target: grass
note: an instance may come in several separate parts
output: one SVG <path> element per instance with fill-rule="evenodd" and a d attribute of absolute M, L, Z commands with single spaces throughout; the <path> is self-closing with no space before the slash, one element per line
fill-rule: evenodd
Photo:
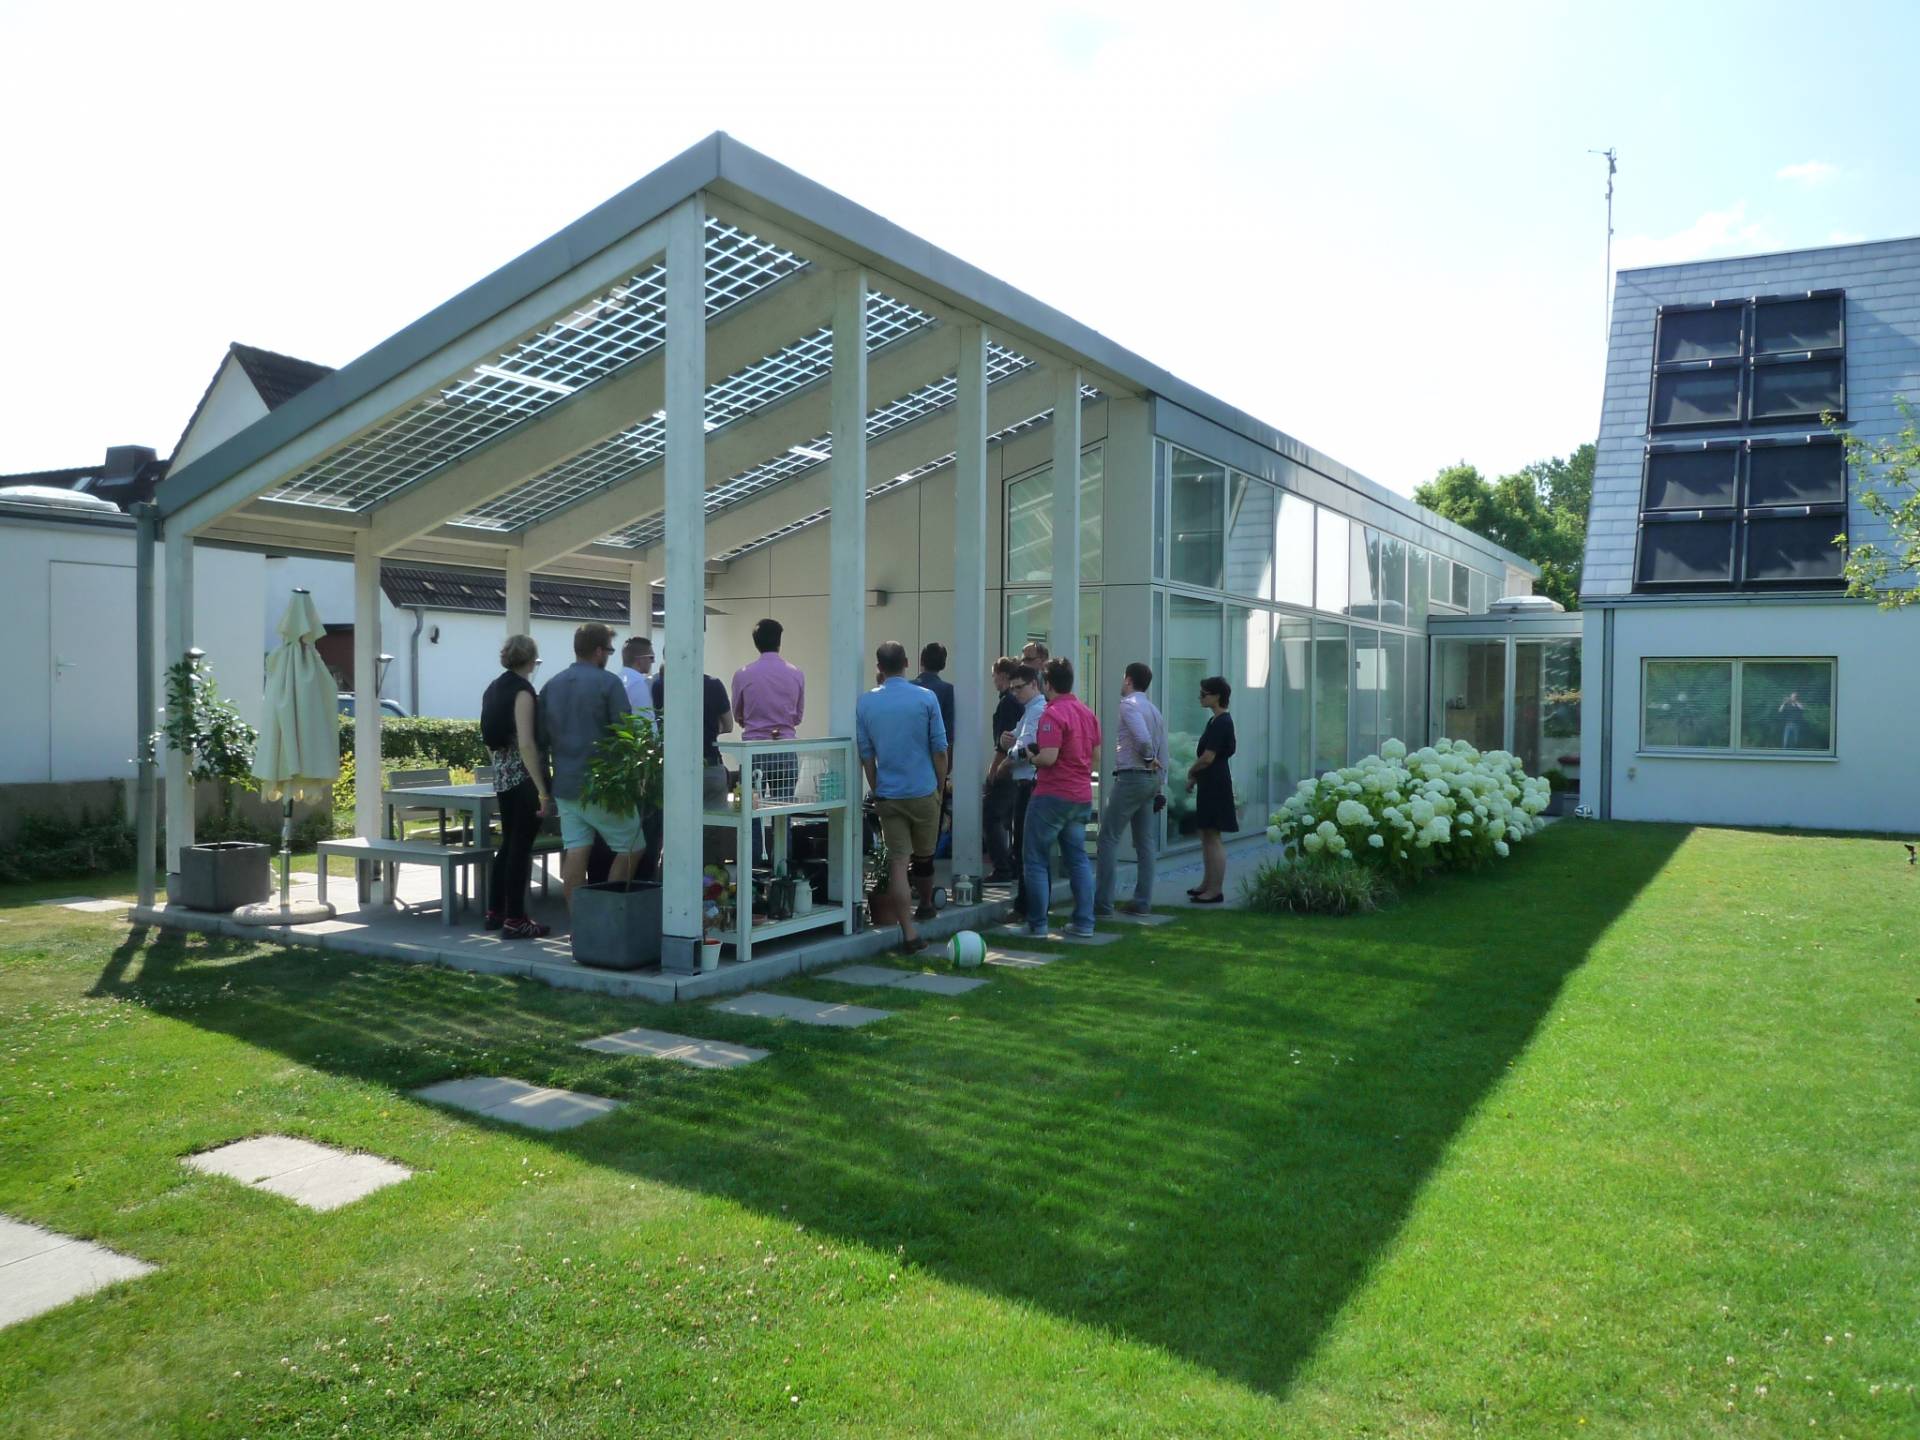
<path fill-rule="evenodd" d="M 1483 876 L 1439 879 L 1381 913 L 1346 920 L 1199 915 L 954 999 L 875 991 L 897 1018 L 860 1031 L 822 1031 L 353 958 L 127 934 L 124 924 L 30 905 L 73 884 L 0 896 L 0 1212 L 98 1240 L 160 1266 L 148 1276 L 0 1333 L 0 1435 L 1353 1435 L 1910 1436 L 1919 1428 L 1920 1088 L 1914 1077 L 1916 876 L 1885 842 L 1631 825 L 1561 824 Z M 373 1150 L 415 1167 L 417 1178 L 326 1216 L 185 1169 L 183 1153 L 270 1130 Z M 467 1073 L 508 1074 L 627 1099 L 619 1115 L 554 1138 L 413 1102 L 408 1088 Z M 574 1041 L 638 1023 L 763 1044 L 774 1057 L 737 1072 L 705 1073 L 578 1050 Z M 827 981 L 781 989 L 848 998 Z"/>

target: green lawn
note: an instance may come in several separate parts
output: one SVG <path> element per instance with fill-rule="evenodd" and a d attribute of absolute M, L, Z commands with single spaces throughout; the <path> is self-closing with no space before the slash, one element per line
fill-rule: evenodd
<path fill-rule="evenodd" d="M 1920 1080 L 1916 1080 L 1920 879 L 1889 842 L 1571 822 L 1555 826 L 1494 873 L 1434 883 L 1381 915 L 1331 922 L 1196 915 L 953 1000 L 796 981 L 782 990 L 872 1001 L 899 1014 L 863 1031 L 815 1030 L 346 957 L 127 934 L 123 923 L 31 905 L 86 884 L 0 894 L 0 1212 L 96 1240 L 161 1267 L 148 1276 L 0 1333 L 0 1435 L 740 1435 L 1915 1436 L 1920 1424 Z M 415 1179 L 327 1215 L 185 1169 L 182 1154 L 269 1130 L 368 1149 L 415 1167 Z M 510 1075 L 628 1099 L 623 1113 L 559 1136 L 538 1136 L 411 1101 L 409 1087 L 471 1073 Z M 577 1050 L 574 1041 L 638 1023 L 757 1043 L 775 1056 L 738 1072 L 708 1073 Z"/>

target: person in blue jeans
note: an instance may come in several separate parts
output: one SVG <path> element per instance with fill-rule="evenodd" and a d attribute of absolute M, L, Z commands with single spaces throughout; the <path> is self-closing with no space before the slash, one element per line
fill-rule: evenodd
<path fill-rule="evenodd" d="M 1073 695 L 1074 676 L 1071 661 L 1056 657 L 1042 669 L 1042 687 L 1048 703 L 1038 722 L 1033 742 L 1016 747 L 1015 761 L 1030 761 L 1036 768 L 1036 781 L 1027 813 L 1023 859 L 1028 934 L 1039 936 L 1047 934 L 1051 884 L 1051 861 L 1056 845 L 1064 863 L 1072 893 L 1073 909 L 1068 934 L 1083 938 L 1094 934 L 1094 872 L 1085 848 L 1085 829 L 1091 813 L 1091 764 L 1101 745 L 1098 718 Z"/>

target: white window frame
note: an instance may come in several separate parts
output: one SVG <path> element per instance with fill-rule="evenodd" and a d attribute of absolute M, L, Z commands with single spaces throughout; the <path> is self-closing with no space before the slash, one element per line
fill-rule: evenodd
<path fill-rule="evenodd" d="M 1657 655 L 1641 657 L 1639 701 L 1638 755 L 1651 758 L 1728 759 L 1795 762 L 1834 760 L 1838 758 L 1839 708 L 1838 661 L 1834 655 Z M 1830 672 L 1831 716 L 1828 747 L 1824 750 L 1751 748 L 1744 746 L 1742 694 L 1745 667 L 1749 664 L 1785 663 L 1824 664 Z M 1730 664 L 1731 668 L 1729 745 L 1724 747 L 1652 746 L 1646 740 L 1649 666 L 1668 663 Z"/>

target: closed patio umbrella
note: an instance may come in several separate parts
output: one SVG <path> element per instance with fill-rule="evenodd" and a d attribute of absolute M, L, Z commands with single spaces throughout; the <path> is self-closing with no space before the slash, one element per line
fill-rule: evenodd
<path fill-rule="evenodd" d="M 299 923 L 331 917 L 334 907 L 310 900 L 296 905 L 290 899 L 290 855 L 293 802 L 327 795 L 339 774 L 338 726 L 335 681 L 314 647 L 326 633 L 307 590 L 296 588 L 278 628 L 282 643 L 267 657 L 262 722 L 253 768 L 265 798 L 283 801 L 280 892 L 278 900 L 240 908 L 232 917 L 245 923 Z"/>

